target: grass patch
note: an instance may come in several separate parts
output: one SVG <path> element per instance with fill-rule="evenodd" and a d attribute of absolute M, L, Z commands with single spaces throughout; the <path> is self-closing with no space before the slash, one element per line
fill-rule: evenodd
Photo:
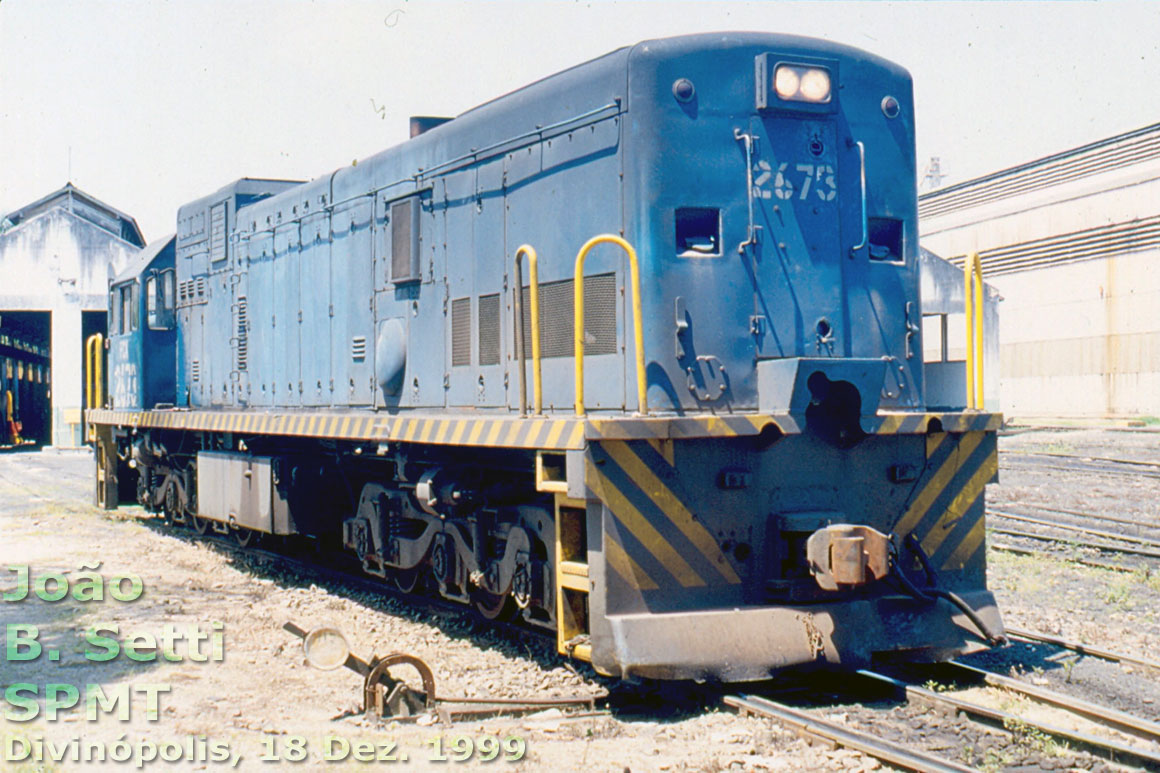
<path fill-rule="evenodd" d="M 1075 603 L 1076 589 L 1081 588 L 1082 607 L 1090 611 L 1122 611 L 1149 610 L 1160 608 L 1160 574 L 1143 568 L 1129 572 L 1125 572 L 1078 564 L 1063 556 L 1041 555 L 1029 556 L 997 551 L 988 551 L 988 582 L 994 589 L 1007 591 L 1024 596 L 1039 596 L 1048 604 L 1068 608 Z M 1055 596 L 1055 601 L 1048 601 L 1048 596 Z"/>

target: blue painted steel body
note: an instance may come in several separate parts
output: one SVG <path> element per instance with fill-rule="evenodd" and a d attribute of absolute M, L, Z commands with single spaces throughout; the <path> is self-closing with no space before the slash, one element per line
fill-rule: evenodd
<path fill-rule="evenodd" d="M 541 252 L 541 283 L 567 282 L 577 248 L 596 232 L 623 233 L 641 254 L 649 401 L 661 413 L 755 409 L 758 360 L 800 356 L 890 358 L 881 407 L 922 407 L 921 363 L 906 354 L 906 303 L 918 297 L 911 83 L 905 71 L 865 53 L 822 41 L 754 34 L 695 36 L 642 43 L 558 74 L 479 107 L 400 146 L 301 186 L 261 189 L 251 180 L 245 200 L 228 189 L 183 208 L 179 218 L 212 220 L 214 203 L 224 201 L 227 248 L 220 262 L 183 250 L 182 279 L 206 282 L 208 300 L 183 328 L 182 383 L 193 406 L 332 406 L 517 408 L 510 279 L 515 247 L 528 242 Z M 587 357 L 587 368 L 600 373 L 587 400 L 593 410 L 634 410 L 632 342 L 624 257 L 603 246 L 590 257 L 587 275 L 609 275 L 616 294 L 589 314 L 616 314 L 604 323 L 614 340 Z M 750 72 L 763 52 L 788 61 L 824 64 L 835 76 L 834 98 L 823 110 L 788 102 L 757 111 Z M 419 279 L 392 283 L 390 205 L 410 195 L 419 197 Z M 387 394 L 373 378 L 376 337 L 392 318 L 406 325 L 406 369 L 398 395 Z M 850 252 L 863 238 L 860 154 L 854 139 L 863 142 L 868 216 L 898 222 L 901 254 L 878 261 L 868 248 Z M 544 363 L 545 404 L 556 411 L 570 407 L 572 362 L 549 351 Z M 679 212 L 706 211 L 715 231 L 710 255 L 681 248 Z M 692 82 L 696 93 L 688 103 L 674 98 L 671 85 L 681 78 Z M 457 351 L 453 351 L 451 305 L 464 314 Z M 899 101 L 900 116 L 888 119 L 878 105 L 888 95 Z M 238 331 L 239 298 L 245 298 L 245 330 Z M 748 176 L 746 148 L 738 133 L 753 138 Z M 738 250 L 753 226 L 758 242 Z M 198 384 L 187 378 L 197 359 Z M 239 364 L 239 346 L 250 360 Z"/>

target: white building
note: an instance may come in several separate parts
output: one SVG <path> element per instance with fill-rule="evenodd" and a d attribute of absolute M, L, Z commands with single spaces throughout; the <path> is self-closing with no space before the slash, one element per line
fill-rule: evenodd
<path fill-rule="evenodd" d="M 928 193 L 920 197 L 920 233 L 923 246 L 961 266 L 967 253 L 979 252 L 985 278 L 1002 295 L 1000 343 L 1001 408 L 1010 417 L 1102 417 L 1135 418 L 1160 416 L 1160 123 Z"/>
<path fill-rule="evenodd" d="M 84 340 L 94 332 L 105 333 L 108 281 L 146 244 L 134 219 L 69 185 L 0 219 L 0 335 L 10 332 L 16 339 L 47 345 L 51 360 L 51 388 L 46 390 L 51 402 L 51 432 L 47 428 L 38 441 L 67 448 L 82 445 L 81 414 L 84 404 Z"/>

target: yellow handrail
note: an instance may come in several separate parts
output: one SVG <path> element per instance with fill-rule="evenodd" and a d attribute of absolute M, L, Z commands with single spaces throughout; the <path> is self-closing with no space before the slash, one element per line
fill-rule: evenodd
<path fill-rule="evenodd" d="M 11 389 L 5 389 L 5 397 L 6 409 L 4 415 L 4 420 L 8 423 L 12 433 L 11 440 L 13 444 L 19 445 L 21 441 L 20 435 L 14 415 L 14 406 L 13 393 Z M 4 435 L 3 428 L 0 428 L 0 436 Z"/>
<path fill-rule="evenodd" d="M 983 392 L 984 350 L 983 290 L 981 260 L 978 253 L 970 253 L 964 265 L 964 277 L 966 336 L 967 349 L 966 358 L 967 398 L 967 408 L 982 410 L 984 406 Z"/>
<path fill-rule="evenodd" d="M 524 351 L 522 316 L 522 257 L 527 255 L 529 263 L 530 299 L 530 323 L 532 343 L 533 378 L 533 399 L 535 415 L 542 415 L 542 388 L 540 358 L 540 343 L 537 252 L 529 244 L 523 244 L 517 250 L 515 256 L 516 280 L 514 307 L 517 315 L 520 371 L 520 399 L 521 415 L 527 415 L 526 396 L 526 376 L 525 371 L 526 355 Z"/>
<path fill-rule="evenodd" d="M 590 238 L 581 248 L 576 258 L 574 282 L 574 346 L 575 368 L 575 413 L 579 416 L 585 415 L 583 396 L 584 384 L 583 358 L 584 354 L 584 298 L 583 265 L 588 252 L 598 244 L 611 243 L 620 246 L 627 254 L 630 262 L 637 386 L 639 411 L 640 415 L 647 415 L 646 384 L 643 344 L 643 330 L 638 259 L 634 248 L 621 237 L 609 233 Z"/>
<path fill-rule="evenodd" d="M 95 333 L 86 339 L 87 380 L 86 385 L 86 408 L 99 408 L 103 406 L 104 399 L 103 390 L 103 334 Z"/>

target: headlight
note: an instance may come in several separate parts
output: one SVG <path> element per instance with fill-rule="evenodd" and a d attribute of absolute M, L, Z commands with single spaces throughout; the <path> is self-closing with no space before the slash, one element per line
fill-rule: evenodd
<path fill-rule="evenodd" d="M 831 81 L 829 72 L 822 68 L 783 64 L 777 66 L 774 78 L 774 89 L 779 97 L 784 100 L 814 103 L 828 103 L 831 97 Z"/>

